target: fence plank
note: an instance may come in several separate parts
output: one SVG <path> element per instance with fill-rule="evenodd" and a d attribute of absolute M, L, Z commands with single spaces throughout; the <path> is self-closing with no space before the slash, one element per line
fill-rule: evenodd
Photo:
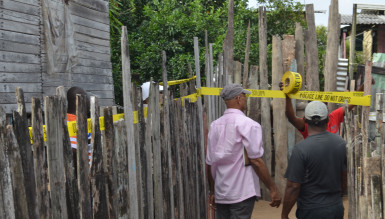
<path fill-rule="evenodd" d="M 228 6 L 228 22 L 227 31 L 223 46 L 223 66 L 224 72 L 227 76 L 227 80 L 224 84 L 233 83 L 233 73 L 234 65 L 233 67 L 234 61 L 234 10 L 234 0 L 229 0 Z"/>
<path fill-rule="evenodd" d="M 87 111 L 86 96 L 81 95 L 77 94 L 76 99 L 76 116 L 77 138 L 77 173 L 79 196 L 79 206 L 80 218 L 88 218 L 92 213 L 91 209 L 90 194 L 89 172 L 88 153 L 88 142 L 87 119 Z"/>
<path fill-rule="evenodd" d="M 40 212 L 40 218 L 42 219 L 49 218 L 50 214 L 49 202 L 48 181 L 47 163 L 46 150 L 44 145 L 43 130 L 43 121 L 42 114 L 41 103 L 39 98 L 32 98 L 32 121 L 33 137 L 32 135 L 34 152 L 33 154 L 34 156 L 34 161 L 37 193 L 36 193 L 39 212 Z"/>
<path fill-rule="evenodd" d="M 22 160 L 20 148 L 16 140 L 16 138 L 12 130 L 10 130 L 11 126 L 7 126 L 4 132 L 4 139 L 5 137 L 4 146 L 5 146 L 4 150 L 7 154 L 4 156 L 8 157 L 10 176 L 12 181 L 11 185 L 12 185 L 13 192 L 15 217 L 18 218 L 30 218 L 28 209 L 29 209 L 27 197 L 27 193 L 25 185 L 27 183 L 24 178 L 22 164 Z"/>
<path fill-rule="evenodd" d="M 151 122 L 152 134 L 153 161 L 154 187 L 154 212 L 156 218 L 163 218 L 163 202 L 162 179 L 162 174 L 161 155 L 160 132 L 160 122 L 159 99 L 159 88 L 158 84 L 151 83 L 150 88 L 150 103 L 151 107 L 149 109 L 148 113 L 151 113 L 151 120 L 147 121 Z"/>
<path fill-rule="evenodd" d="M 138 218 L 139 216 L 137 199 L 138 198 L 135 163 L 136 163 L 135 158 L 135 146 L 133 136 L 134 136 L 133 119 L 132 117 L 125 117 L 126 124 L 128 141 L 128 153 L 129 175 L 130 201 L 130 218 Z M 123 25 L 121 45 L 122 51 L 122 61 L 123 87 L 124 111 L 125 115 L 132 115 L 132 105 L 130 96 L 131 86 L 131 78 L 130 65 L 129 50 L 127 32 L 127 28 Z"/>
<path fill-rule="evenodd" d="M 287 155 L 288 149 L 287 140 L 288 136 L 287 129 L 287 122 L 284 109 L 286 101 L 285 99 L 280 99 L 276 98 L 272 100 L 273 114 L 274 141 L 275 155 L 275 181 L 279 190 L 280 194 L 284 194 L 284 190 L 286 185 L 286 179 L 283 177 L 287 167 Z M 286 57 L 283 57 L 283 44 L 279 36 L 273 36 L 272 65 L 272 90 L 277 90 L 280 88 L 278 86 L 284 72 L 283 67 L 283 59 Z"/>
<path fill-rule="evenodd" d="M 256 121 L 259 123 L 261 123 L 261 106 L 260 101 L 261 103 L 261 98 L 249 98 L 247 102 L 248 108 L 247 112 L 247 116 Z M 258 66 L 252 65 L 250 67 L 250 74 L 247 86 L 246 87 L 246 88 L 253 89 L 259 89 L 258 76 Z"/>
<path fill-rule="evenodd" d="M 174 207 L 175 209 L 174 196 L 173 184 L 172 175 L 172 159 L 170 129 L 170 101 L 167 83 L 167 73 L 166 60 L 167 60 L 165 51 L 162 51 L 162 58 L 163 80 L 163 84 L 165 85 L 163 91 L 163 122 L 160 124 L 163 125 L 162 140 L 164 141 L 162 144 L 162 159 L 163 179 L 165 179 L 163 182 L 164 202 L 170 205 L 166 207 L 164 218 L 171 218 L 171 219 L 175 218 Z"/>
<path fill-rule="evenodd" d="M 16 96 L 18 109 L 14 113 L 14 132 L 19 146 L 23 170 L 26 193 L 28 208 L 28 213 L 30 218 L 39 218 L 39 213 L 37 205 L 36 190 L 35 175 L 33 163 L 33 157 L 28 128 L 28 122 L 26 113 L 24 97 L 24 93 L 22 89 L 18 87 L 16 90 Z"/>
<path fill-rule="evenodd" d="M 370 107 L 362 107 L 362 116 L 361 120 L 362 128 L 361 130 L 363 135 L 362 138 L 362 149 L 363 163 L 361 171 L 363 175 L 363 180 L 364 192 L 363 197 L 361 197 L 362 202 L 366 202 L 367 204 L 361 203 L 361 215 L 366 215 L 370 218 L 373 218 L 373 211 L 372 213 L 373 207 L 371 201 L 371 177 L 367 170 L 369 168 L 368 164 L 369 160 L 368 158 L 371 157 L 371 153 L 368 140 L 369 136 L 369 119 Z M 371 73 L 372 63 L 367 60 L 365 68 L 364 95 L 371 95 Z"/>
<path fill-rule="evenodd" d="M 79 218 L 79 213 L 78 196 L 79 198 L 77 183 L 76 173 L 75 166 L 74 153 L 70 142 L 68 129 L 67 122 L 67 100 L 65 88 L 62 86 L 56 87 L 56 95 L 61 98 L 60 105 L 62 114 L 61 114 L 63 137 L 62 141 L 63 143 L 63 156 L 66 180 L 66 195 L 67 209 L 68 215 L 72 218 Z"/>
<path fill-rule="evenodd" d="M 260 53 L 259 57 L 260 69 L 260 89 L 264 90 L 268 90 L 268 79 L 267 56 L 267 24 L 266 9 L 260 5 L 259 10 L 259 49 Z M 270 98 L 261 98 L 261 125 L 263 130 L 262 132 L 263 136 L 264 154 L 263 158 L 267 168 L 270 174 L 272 174 L 272 150 L 273 148 L 271 138 L 271 125 L 270 102 Z M 265 199 L 270 197 L 267 189 L 265 185 L 261 183 L 262 198 Z"/>
<path fill-rule="evenodd" d="M 108 182 L 108 198 L 107 198 L 109 213 L 110 218 L 118 218 L 114 210 L 116 206 L 120 206 L 117 202 L 116 192 L 115 194 L 116 188 L 116 168 L 114 160 L 115 150 L 115 145 L 114 138 L 115 140 L 114 131 L 112 113 L 112 108 L 107 106 L 104 110 L 104 118 L 105 132 L 103 148 L 102 150 L 104 154 L 103 156 L 106 160 L 105 170 L 104 170 L 106 174 L 108 179 L 107 184 Z M 121 212 L 125 212 L 125 209 L 121 209 L 120 213 Z"/>
<path fill-rule="evenodd" d="M 65 187 L 65 171 L 63 159 L 63 141 L 57 139 L 64 139 L 64 134 L 62 130 L 63 125 L 62 119 L 57 116 L 63 114 L 62 110 L 59 106 L 59 97 L 48 96 L 44 98 L 44 106 L 46 127 L 47 139 L 47 154 L 49 175 L 51 206 L 51 218 L 68 218 Z"/>
<path fill-rule="evenodd" d="M 12 181 L 10 171 L 10 167 L 8 159 L 8 155 L 6 153 L 6 146 L 7 148 L 6 141 L 7 136 L 6 123 L 6 114 L 3 108 L 0 105 L 0 196 L 2 197 L 0 200 L 0 217 L 7 219 L 14 219 L 16 214 L 14 203 L 14 197 L 12 185 Z M 27 208 L 25 214 L 28 218 Z"/>
<path fill-rule="evenodd" d="M 108 188 L 106 175 L 104 171 L 104 164 L 101 139 L 101 135 L 99 121 L 99 108 L 97 99 L 94 95 L 91 98 L 91 147 L 91 184 L 92 204 L 93 218 L 109 218 L 109 214 L 107 200 Z"/>
<path fill-rule="evenodd" d="M 318 51 L 316 33 L 315 23 L 314 16 L 314 9 L 313 4 L 307 4 L 306 7 L 306 18 L 308 26 L 308 30 L 305 30 L 305 37 L 306 59 L 306 81 L 307 89 L 310 91 L 319 91 L 319 82 L 318 55 Z"/>
<path fill-rule="evenodd" d="M 114 122 L 115 144 L 115 148 L 116 148 L 115 152 L 116 162 L 116 170 L 117 176 L 116 180 L 117 184 L 116 191 L 118 201 L 116 214 L 117 218 L 129 218 L 129 204 L 128 206 L 129 200 L 128 198 L 129 194 L 129 187 L 127 178 L 128 176 L 127 153 L 127 141 L 125 124 L 123 120 L 118 120 L 120 121 Z"/>
<path fill-rule="evenodd" d="M 250 21 L 249 19 L 248 25 L 246 41 L 245 56 L 245 58 L 243 66 L 244 67 L 243 74 L 243 81 L 242 85 L 243 87 L 247 87 L 249 75 L 249 64 L 250 46 L 250 37 L 251 39 L 250 30 Z"/>

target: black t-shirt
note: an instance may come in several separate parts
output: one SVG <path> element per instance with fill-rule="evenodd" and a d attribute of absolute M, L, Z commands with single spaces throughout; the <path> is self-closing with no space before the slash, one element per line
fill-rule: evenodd
<path fill-rule="evenodd" d="M 322 207 L 326 207 L 342 202 L 341 195 L 341 173 L 346 170 L 347 163 L 346 154 L 346 142 L 338 135 L 326 131 L 324 132 L 309 136 L 304 140 L 296 144 L 291 155 L 285 177 L 292 182 L 300 183 L 301 185 L 299 196 L 297 202 L 297 207 L 303 209 L 310 209 Z"/>

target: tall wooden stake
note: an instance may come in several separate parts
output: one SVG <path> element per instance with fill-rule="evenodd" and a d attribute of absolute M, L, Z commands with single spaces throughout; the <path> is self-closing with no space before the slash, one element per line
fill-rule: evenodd
<path fill-rule="evenodd" d="M 133 117 L 127 116 L 125 119 L 126 126 L 128 139 L 127 138 L 128 148 L 128 161 L 129 173 L 130 203 L 130 218 L 139 218 L 138 203 L 138 197 L 136 175 L 136 170 L 135 166 L 136 162 L 135 154 L 135 145 L 133 137 L 134 135 L 133 121 Z M 130 93 L 131 89 L 131 79 L 130 64 L 129 49 L 128 40 L 127 29 L 124 25 L 122 28 L 121 46 L 122 50 L 122 68 L 123 88 L 124 110 L 124 115 L 132 115 L 132 106 Z"/>

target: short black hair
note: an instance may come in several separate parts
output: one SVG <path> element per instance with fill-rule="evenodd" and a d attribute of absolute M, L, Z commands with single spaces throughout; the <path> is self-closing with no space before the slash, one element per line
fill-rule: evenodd
<path fill-rule="evenodd" d="M 329 121 L 329 120 L 328 116 L 326 119 L 321 120 L 320 116 L 313 116 L 311 120 L 309 120 L 305 118 L 305 123 L 309 125 L 309 126 L 318 127 L 323 127 L 327 125 Z"/>
<path fill-rule="evenodd" d="M 90 108 L 90 103 L 89 98 L 87 92 L 83 89 L 79 87 L 73 86 L 75 87 L 71 87 L 67 92 L 67 98 L 68 104 L 67 113 L 74 114 L 76 114 L 76 95 L 79 94 L 85 96 L 86 96 L 87 102 L 87 108 L 88 112 Z"/>

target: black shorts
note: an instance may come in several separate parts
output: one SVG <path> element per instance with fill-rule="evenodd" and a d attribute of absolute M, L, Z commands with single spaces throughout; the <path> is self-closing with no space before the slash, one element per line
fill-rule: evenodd
<path fill-rule="evenodd" d="M 256 196 L 247 199 L 241 202 L 232 204 L 221 204 L 217 203 L 216 206 L 216 211 L 215 218 L 218 219 L 230 219 L 234 218 L 241 219 L 250 219 L 253 211 L 254 206 L 256 199 L 257 201 Z"/>

